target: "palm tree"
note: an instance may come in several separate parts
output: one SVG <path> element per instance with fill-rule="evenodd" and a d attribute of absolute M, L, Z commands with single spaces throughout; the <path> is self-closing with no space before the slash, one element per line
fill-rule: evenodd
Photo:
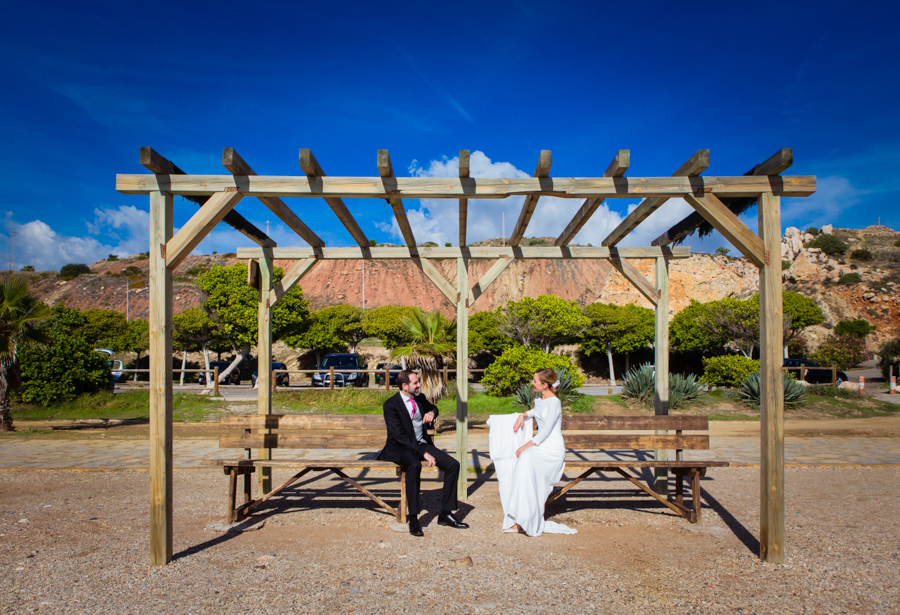
<path fill-rule="evenodd" d="M 438 372 L 443 364 L 453 356 L 456 350 L 456 322 L 444 319 L 438 311 L 427 313 L 416 307 L 412 315 L 401 320 L 400 324 L 409 334 L 412 340 L 409 344 L 392 349 L 390 355 L 391 360 L 404 359 L 408 369 L 419 371 L 422 388 L 422 393 L 434 403 L 448 395 L 447 388 Z"/>
<path fill-rule="evenodd" d="M 9 399 L 11 389 L 18 391 L 21 386 L 21 377 L 16 350 L 24 343 L 46 343 L 47 337 L 34 326 L 37 321 L 50 316 L 50 310 L 29 288 L 25 280 L 9 276 L 0 280 L 0 431 L 12 431 L 13 427 Z"/>

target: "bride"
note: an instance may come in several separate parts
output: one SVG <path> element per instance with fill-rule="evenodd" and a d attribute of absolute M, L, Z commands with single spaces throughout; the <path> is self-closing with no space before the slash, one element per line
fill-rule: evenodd
<path fill-rule="evenodd" d="M 533 409 L 519 416 L 512 427 L 515 433 L 523 427 L 526 417 L 537 421 L 539 434 L 516 450 L 517 461 L 513 472 L 511 489 L 503 523 L 503 531 L 508 533 L 523 532 L 529 536 L 539 536 L 543 533 L 577 533 L 565 525 L 543 520 L 545 502 L 553 487 L 561 479 L 564 469 L 566 450 L 561 431 L 561 403 L 556 394 L 560 383 L 553 369 L 541 369 L 534 374 L 532 385 L 535 391 L 540 394 Z"/>

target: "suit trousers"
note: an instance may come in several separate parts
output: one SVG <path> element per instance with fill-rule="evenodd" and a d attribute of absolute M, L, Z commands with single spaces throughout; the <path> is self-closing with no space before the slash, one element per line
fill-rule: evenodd
<path fill-rule="evenodd" d="M 431 444 L 425 445 L 425 451 L 434 457 L 438 468 L 444 473 L 442 492 L 442 504 L 441 513 L 454 512 L 458 507 L 458 493 L 457 489 L 460 464 L 456 459 Z M 400 455 L 390 455 L 390 457 L 400 457 L 394 461 L 406 472 L 406 488 L 408 511 L 408 515 L 418 515 L 420 511 L 419 495 L 420 487 L 420 477 L 423 460 L 415 451 L 405 448 L 399 451 L 391 451 Z"/>

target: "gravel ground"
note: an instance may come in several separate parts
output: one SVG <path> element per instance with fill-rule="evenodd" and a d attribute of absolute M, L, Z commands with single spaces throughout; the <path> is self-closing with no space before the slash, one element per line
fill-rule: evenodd
<path fill-rule="evenodd" d="M 427 535 L 418 539 L 390 529 L 390 517 L 373 509 L 368 499 L 328 476 L 306 480 L 257 514 L 256 531 L 226 534 L 209 529 L 222 519 L 226 489 L 225 475 L 214 471 L 178 471 L 175 475 L 175 560 L 166 568 L 148 566 L 148 517 L 149 475 L 145 472 L 0 471 L 0 613 L 247 613 L 324 612 L 359 613 L 666 613 L 900 613 L 900 534 L 897 517 L 900 468 L 829 468 L 787 469 L 787 565 L 768 565 L 758 561 L 758 468 L 714 469 L 703 482 L 703 522 L 692 526 L 620 480 L 587 480 L 548 510 L 554 519 L 577 527 L 578 535 L 533 538 L 499 533 L 500 505 L 495 481 L 470 482 L 471 496 L 459 513 L 472 527 L 467 532 L 437 526 L 433 521 L 439 485 L 430 474 L 424 479 Z M 396 479 L 368 474 L 362 481 L 394 503 L 398 493 Z"/>

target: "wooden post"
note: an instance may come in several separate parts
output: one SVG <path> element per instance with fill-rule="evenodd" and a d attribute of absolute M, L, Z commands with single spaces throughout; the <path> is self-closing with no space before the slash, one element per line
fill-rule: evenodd
<path fill-rule="evenodd" d="M 783 331 L 782 276 L 780 261 L 781 226 L 780 219 L 780 197 L 764 192 L 760 196 L 758 210 L 758 226 L 765 253 L 765 263 L 760 269 L 760 361 L 761 403 L 760 558 L 769 563 L 781 564 L 785 562 L 784 543 L 784 398 L 782 369 L 783 361 Z"/>
<path fill-rule="evenodd" d="M 655 274 L 658 297 L 655 313 L 655 388 L 654 409 L 657 416 L 669 415 L 669 289 L 668 266 L 666 257 L 657 257 L 656 261 Z M 664 468 L 656 468 L 655 473 L 655 491 L 662 496 L 668 493 L 668 471 Z M 656 450 L 655 455 L 655 460 L 667 460 L 667 450 Z M 656 435 L 667 435 L 666 430 L 657 430 Z"/>
<path fill-rule="evenodd" d="M 173 410 L 172 383 L 172 272 L 166 267 L 166 244 L 173 234 L 173 195 L 166 192 L 155 192 L 150 194 L 150 236 L 149 265 L 150 269 L 149 344 L 150 365 L 149 376 L 150 456 L 151 499 L 150 508 L 150 565 L 161 566 L 171 561 L 173 552 L 173 457 L 172 422 Z"/>
<path fill-rule="evenodd" d="M 220 396 L 219 383 L 219 368 L 217 365 L 214 369 L 214 396 Z"/>
<path fill-rule="evenodd" d="M 801 366 L 800 375 L 800 379 L 801 381 L 805 380 L 806 371 L 806 367 L 805 366 Z"/>
<path fill-rule="evenodd" d="M 467 500 L 468 474 L 468 444 L 467 440 L 468 400 L 468 273 L 467 260 L 463 258 L 457 258 L 457 265 L 457 352 L 456 357 L 457 367 L 456 371 L 457 403 L 456 431 L 457 435 L 457 459 L 461 465 L 460 469 L 458 487 L 458 497 L 462 500 Z"/>
<path fill-rule="evenodd" d="M 388 366 L 385 370 L 385 391 L 389 391 L 390 389 L 390 382 L 389 378 L 390 370 L 390 364 L 388 364 Z"/>
<path fill-rule="evenodd" d="M 334 390 L 334 380 L 335 376 L 334 367 L 332 366 L 329 371 L 330 377 L 330 390 Z"/>
<path fill-rule="evenodd" d="M 272 389 L 271 385 L 272 371 L 272 359 L 271 300 L 273 293 L 273 261 L 271 249 L 266 247 L 263 251 L 264 257 L 259 259 L 260 279 L 258 318 L 258 344 L 257 348 L 258 370 L 257 388 L 258 392 L 258 414 L 272 414 Z M 258 490 L 259 498 L 265 495 L 272 489 L 271 480 L 271 468 L 259 467 Z M 258 449 L 258 459 L 271 459 L 271 449 Z M 272 433 L 269 429 L 263 429 L 258 433 L 263 434 Z"/>
<path fill-rule="evenodd" d="M 448 367 L 444 364 L 442 374 L 443 384 L 446 386 L 448 382 Z"/>
<path fill-rule="evenodd" d="M 837 372 L 836 365 L 832 365 L 832 384 L 833 386 L 837 386 L 837 375 L 836 377 Z"/>

